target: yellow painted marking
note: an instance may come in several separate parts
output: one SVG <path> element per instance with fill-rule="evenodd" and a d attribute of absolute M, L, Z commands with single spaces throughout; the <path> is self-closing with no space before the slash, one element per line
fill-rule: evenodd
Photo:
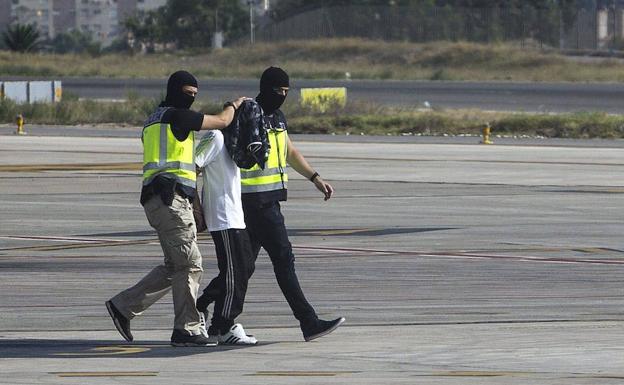
<path fill-rule="evenodd" d="M 52 372 L 49 374 L 54 374 L 60 377 L 134 377 L 153 376 L 157 376 L 159 372 L 140 371 L 136 371 L 132 372 L 128 371 L 129 372 Z"/>
<path fill-rule="evenodd" d="M 90 349 L 90 352 L 82 352 L 72 353 L 68 352 L 62 353 L 56 353 L 53 355 L 62 356 L 105 356 L 120 355 L 133 354 L 145 352 L 152 349 L 148 347 L 134 346 L 104 346 Z"/>
<path fill-rule="evenodd" d="M 443 372 L 434 372 L 428 376 L 453 377 L 487 377 L 510 376 L 525 376 L 534 374 L 535 373 L 527 372 L 501 371 L 447 371 Z"/>
<path fill-rule="evenodd" d="M 315 376 L 324 377 L 329 377 L 347 374 L 352 374 L 358 372 L 348 371 L 260 371 L 253 374 L 249 374 L 246 376 L 284 376 L 291 377 L 289 376 L 298 377 L 317 377 Z"/>
<path fill-rule="evenodd" d="M 93 170 L 106 170 L 104 171 L 112 170 L 135 171 L 142 170 L 142 163 L 136 162 L 124 162 L 120 163 L 105 163 L 89 164 L 85 163 L 67 164 L 44 164 L 22 165 L 0 165 L 0 172 L 28 172 L 51 171 L 70 171 Z"/>
<path fill-rule="evenodd" d="M 577 248 L 579 249 L 572 248 L 571 251 L 575 251 L 585 253 L 592 254 L 603 253 L 606 251 L 602 248 Z"/>

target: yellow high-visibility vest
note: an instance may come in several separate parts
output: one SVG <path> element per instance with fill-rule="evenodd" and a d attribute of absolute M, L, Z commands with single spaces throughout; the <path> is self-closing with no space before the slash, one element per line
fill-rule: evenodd
<path fill-rule="evenodd" d="M 196 187 L 196 172 L 194 160 L 194 132 L 190 132 L 186 140 L 181 142 L 176 139 L 169 123 L 161 123 L 162 116 L 169 109 L 166 107 L 160 107 L 149 117 L 144 126 L 142 135 L 143 149 L 143 186 L 149 185 L 156 176 L 162 175 L 175 180 L 179 183 L 194 188 Z"/>
<path fill-rule="evenodd" d="M 249 193 L 264 192 L 285 189 L 287 188 L 288 177 L 286 173 L 287 138 L 288 138 L 286 129 L 278 130 L 271 129 L 267 131 L 270 147 L 269 157 L 263 170 L 257 164 L 249 169 L 241 169 L 241 193 Z"/>

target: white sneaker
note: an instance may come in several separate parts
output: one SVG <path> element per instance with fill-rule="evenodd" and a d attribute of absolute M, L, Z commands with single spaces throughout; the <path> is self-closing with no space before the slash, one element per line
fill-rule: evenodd
<path fill-rule="evenodd" d="M 250 335 L 246 335 L 242 325 L 240 324 L 234 324 L 229 330 L 226 334 L 219 336 L 219 344 L 228 345 L 254 345 L 258 342 L 256 338 Z"/>

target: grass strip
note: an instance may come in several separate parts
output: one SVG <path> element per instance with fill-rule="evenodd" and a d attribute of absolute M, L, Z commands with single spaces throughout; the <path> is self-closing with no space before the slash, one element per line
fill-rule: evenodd
<path fill-rule="evenodd" d="M 440 42 L 422 43 L 375 41 L 351 38 L 353 39 L 327 39 L 266 43 L 236 46 L 213 51 L 199 52 L 167 52 L 144 55 L 110 54 L 93 57 L 86 54 L 51 54 L 31 53 L 23 54 L 0 51 L 0 74 L 7 76 L 53 77 L 59 76 L 137 78 L 165 78 L 177 69 L 187 69 L 199 77 L 226 78 L 258 78 L 265 67 L 276 64 L 286 69 L 293 78 L 324 79 L 345 79 L 347 72 L 352 79 L 386 79 L 504 81 L 583 81 L 624 82 L 624 67 L 618 59 L 580 59 L 562 55 L 552 51 L 523 47 L 515 43 L 483 44 L 463 42 Z"/>
<path fill-rule="evenodd" d="M 487 122 L 491 125 L 493 135 L 557 138 L 624 138 L 624 116 L 595 112 L 584 112 L 560 114 L 491 112 L 478 110 L 444 110 L 394 108 L 370 104 L 349 102 L 344 108 L 336 108 L 323 114 L 297 105 L 293 102 L 284 105 L 284 111 L 288 119 L 290 132 L 296 133 L 371 135 L 480 135 Z M 143 121 L 157 106 L 159 100 L 135 97 L 123 102 L 108 102 L 65 98 L 62 102 L 53 104 L 16 104 L 9 100 L 0 100 L 0 123 L 13 123 L 16 115 L 21 112 L 27 124 L 71 125 L 84 124 L 116 124 L 120 126 L 142 126 Z M 205 113 L 214 113 L 220 110 L 221 104 L 198 103 L 195 108 Z"/>

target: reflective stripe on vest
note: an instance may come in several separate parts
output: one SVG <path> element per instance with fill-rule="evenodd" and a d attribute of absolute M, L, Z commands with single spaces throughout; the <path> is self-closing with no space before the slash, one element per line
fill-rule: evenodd
<path fill-rule="evenodd" d="M 269 157 L 265 165 L 265 169 L 262 169 L 257 165 L 249 169 L 241 169 L 241 193 L 249 193 L 262 192 L 286 189 L 287 185 L 288 177 L 285 170 L 286 166 L 287 144 L 287 130 L 268 130 L 268 135 L 270 147 Z"/>
<path fill-rule="evenodd" d="M 186 140 L 181 142 L 176 139 L 169 124 L 163 123 L 159 120 L 143 128 L 143 136 L 142 136 L 144 152 L 143 163 L 143 185 L 148 185 L 157 176 L 166 174 L 168 178 L 174 179 L 179 183 L 194 188 L 196 187 L 196 176 L 194 160 L 194 132 L 190 132 Z M 164 109 L 159 117 L 167 110 Z"/>

